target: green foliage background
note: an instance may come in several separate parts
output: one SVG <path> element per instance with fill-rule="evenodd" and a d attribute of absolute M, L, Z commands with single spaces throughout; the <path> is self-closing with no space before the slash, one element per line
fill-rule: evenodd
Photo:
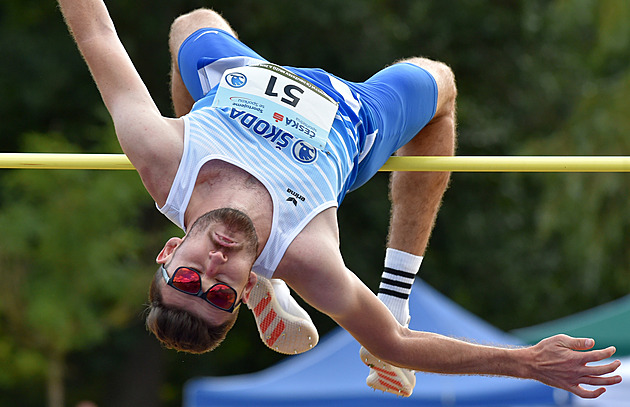
<path fill-rule="evenodd" d="M 422 55 L 451 64 L 458 81 L 458 155 L 630 155 L 630 3 L 623 0 L 529 0 L 503 1 L 321 0 L 287 1 L 112 0 L 107 2 L 122 40 L 164 114 L 171 114 L 168 90 L 170 64 L 166 44 L 170 22 L 179 14 L 201 6 L 219 9 L 238 32 L 241 39 L 270 60 L 283 65 L 317 66 L 350 80 L 362 81 L 382 67 L 405 56 Z M 154 257 L 167 237 L 181 234 L 158 214 L 135 174 L 128 172 L 2 170 L 0 180 L 0 405 L 43 406 L 56 376 L 66 390 L 67 406 L 87 398 L 103 406 L 180 406 L 182 385 L 193 376 L 237 374 L 259 370 L 282 359 L 259 343 L 252 317 L 243 312 L 234 330 L 220 350 L 204 356 L 190 356 L 162 350 L 144 329 L 142 316 L 148 283 L 155 270 Z M 503 329 L 523 327 L 573 313 L 627 294 L 630 287 L 630 213 L 627 203 L 630 179 L 626 174 L 478 174 L 454 173 L 420 274 L 425 280 L 473 312 Z M 2 0 L 0 14 L 0 151 L 119 152 L 110 121 L 97 92 L 53 1 Z M 387 174 L 379 174 L 364 188 L 348 196 L 340 212 L 342 247 L 348 265 L 375 290 L 381 270 L 388 219 Z M 334 326 L 329 319 L 312 311 L 322 334 Z"/>

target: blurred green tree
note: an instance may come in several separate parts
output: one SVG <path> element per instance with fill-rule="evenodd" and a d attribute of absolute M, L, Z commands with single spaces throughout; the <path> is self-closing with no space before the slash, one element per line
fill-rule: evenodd
<path fill-rule="evenodd" d="M 542 178 L 539 203 L 536 209 L 536 237 L 544 246 L 554 249 L 553 266 L 566 282 L 565 290 L 557 290 L 554 301 L 559 304 L 569 303 L 582 296 L 582 302 L 592 305 L 627 294 L 630 289 L 630 281 L 627 277 L 630 269 L 630 213 L 627 208 L 627 195 L 630 190 L 630 178 L 625 174 L 574 174 L 567 176 L 549 176 Z M 628 155 L 630 150 L 630 29 L 626 23 L 630 17 L 630 3 L 611 0 L 595 2 L 582 2 L 591 12 L 580 13 L 578 23 L 566 20 L 567 5 L 558 1 L 552 15 L 567 37 L 574 37 L 585 31 L 577 27 L 589 26 L 589 41 L 576 42 L 573 47 L 567 47 L 565 51 L 569 56 L 563 59 L 576 61 L 575 74 L 566 79 L 576 84 L 571 110 L 549 137 L 529 140 L 522 148 L 523 154 L 542 155 L 553 151 L 568 155 Z M 559 286 L 560 279 L 556 279 L 554 286 Z"/>
<path fill-rule="evenodd" d="M 146 294 L 147 262 L 140 258 L 146 240 L 137 225 L 137 217 L 147 196 L 134 174 L 125 172 L 61 171 L 14 171 L 3 176 L 2 186 L 5 198 L 0 210 L 0 280 L 0 357 L 0 386 L 9 385 L 19 380 L 35 380 L 43 375 L 47 379 L 48 407 L 62 407 L 64 403 L 64 375 L 68 353 L 88 348 L 103 341 L 112 330 L 124 326 L 140 311 Z M 56 136 L 31 134 L 26 138 L 24 147 L 28 151 L 55 151 L 76 152 L 76 148 Z M 109 130 L 108 139 L 116 139 Z"/>
<path fill-rule="evenodd" d="M 618 0 L 477 0 L 467 1 L 315 0 L 293 1 L 215 0 L 118 0 L 107 2 L 119 32 L 140 73 L 164 114 L 170 114 L 168 95 L 169 58 L 166 43 L 169 24 L 176 15 L 204 5 L 222 11 L 244 41 L 269 59 L 280 64 L 322 67 L 339 76 L 360 81 L 393 60 L 418 54 L 450 63 L 458 79 L 459 155 L 560 155 L 629 154 L 628 117 L 630 50 L 630 3 Z M 459 174 L 453 175 L 420 276 L 475 313 L 507 330 L 569 314 L 627 293 L 629 215 L 624 205 L 629 183 L 626 174 Z M 30 0 L 6 0 L 0 3 L 0 52 L 8 62 L 0 67 L 0 150 L 11 151 L 22 145 L 31 151 L 51 151 L 66 144 L 59 139 L 50 145 L 41 138 L 26 144 L 22 140 L 28 132 L 59 133 L 83 150 L 103 152 L 102 133 L 93 129 L 109 122 L 97 92 L 53 4 Z M 108 249 L 100 252 L 103 262 L 142 263 L 139 259 L 128 259 L 108 234 L 108 226 L 87 230 L 109 208 L 102 206 L 98 216 L 81 206 L 109 199 L 113 184 L 141 189 L 136 176 L 130 174 L 11 171 L 1 174 L 0 199 L 0 260 L 23 279 L 50 269 L 50 297 L 64 289 L 67 277 L 51 277 L 87 259 L 73 244 L 96 252 L 103 238 Z M 70 361 L 69 378 L 107 405 L 125 405 L 102 396 L 112 377 L 125 377 L 123 356 L 142 346 L 145 333 L 141 323 L 120 319 L 120 324 L 101 324 L 84 338 L 58 339 Z M 342 249 L 348 265 L 375 290 L 381 270 L 388 214 L 387 174 L 381 174 L 360 190 L 347 196 L 340 214 Z M 28 307 L 27 290 L 48 291 L 26 279 L 0 292 L 0 363 L 10 368 L 0 371 L 0 385 L 25 383 L 44 374 L 48 355 L 33 345 L 43 338 L 30 325 L 40 321 L 31 313 L 55 303 L 53 298 Z M 218 353 L 192 357 L 166 351 L 163 384 L 158 391 L 164 405 L 181 405 L 181 385 L 192 376 L 234 374 L 258 370 L 280 359 L 259 343 L 252 321 L 243 315 Z M 132 253 L 159 248 L 163 237 L 174 230 L 162 218 L 154 223 L 147 195 L 125 210 L 138 210 L 107 221 L 141 237 Z M 106 290 L 93 298 L 62 298 L 60 308 L 87 307 L 86 315 L 141 303 L 146 283 L 138 282 L 141 288 L 119 304 Z M 40 317 L 57 336 L 74 326 L 56 316 Z M 23 393 L 23 406 L 42 405 L 35 390 Z M 316 312 L 313 316 L 323 334 L 335 324 Z M 107 346 L 100 340 L 111 327 L 119 340 Z M 11 325 L 5 322 L 7 308 L 25 317 Z M 62 207 L 87 215 L 87 220 L 71 220 Z M 65 230 L 85 233 L 77 240 L 64 236 Z M 129 393 L 140 391 L 131 381 Z M 63 247 L 66 257 L 52 252 Z M 84 373 L 98 371 L 97 380 Z M 88 315 L 72 319 L 93 321 Z M 90 354 L 97 343 L 98 357 Z"/>
<path fill-rule="evenodd" d="M 447 274 L 450 278 L 430 274 L 429 281 L 471 310 L 505 329 L 537 323 L 579 311 L 626 294 L 630 283 L 627 278 L 630 265 L 627 254 L 629 221 L 623 197 L 630 188 L 626 174 L 455 174 L 431 244 L 426 270 Z M 476 46 L 466 53 L 479 53 L 478 62 L 470 54 L 455 63 L 460 85 L 460 155 L 629 155 L 628 135 L 630 118 L 628 114 L 630 59 L 626 21 L 630 16 L 628 3 L 616 1 L 571 0 L 549 2 L 521 1 L 513 14 L 495 2 L 485 2 L 488 13 L 478 31 L 488 34 L 493 26 L 506 26 L 490 36 L 495 52 Z"/>

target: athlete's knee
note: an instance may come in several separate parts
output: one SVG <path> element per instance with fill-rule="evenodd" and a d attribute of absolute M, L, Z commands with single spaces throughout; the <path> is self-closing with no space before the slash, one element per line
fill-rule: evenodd
<path fill-rule="evenodd" d="M 225 31 L 231 34 L 235 37 L 237 36 L 235 32 L 224 18 L 220 14 L 213 10 L 205 8 L 200 8 L 177 17 L 171 25 L 169 37 L 169 47 L 172 55 L 177 55 L 179 48 L 186 38 L 187 38 L 196 31 L 203 28 L 217 28 Z"/>
<path fill-rule="evenodd" d="M 455 77 L 451 68 L 445 63 L 422 57 L 414 57 L 399 61 L 413 64 L 423 68 L 433 75 L 436 79 L 436 81 L 443 81 L 445 86 L 445 87 L 452 88 L 453 92 L 455 89 Z"/>
<path fill-rule="evenodd" d="M 408 62 L 423 68 L 431 74 L 435 80 L 438 88 L 438 109 L 435 115 L 450 113 L 454 112 L 455 106 L 455 101 L 457 94 L 455 76 L 452 70 L 447 64 L 421 57 L 413 57 L 399 62 Z"/>

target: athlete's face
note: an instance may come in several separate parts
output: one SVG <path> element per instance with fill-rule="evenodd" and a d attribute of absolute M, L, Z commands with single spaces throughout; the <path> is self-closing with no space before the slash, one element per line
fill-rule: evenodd
<path fill-rule="evenodd" d="M 235 289 L 239 296 L 238 301 L 247 302 L 250 292 L 256 281 L 256 276 L 251 270 L 257 251 L 257 242 L 255 230 L 248 217 L 240 212 L 232 210 L 220 210 L 218 214 L 214 211 L 207 213 L 197 220 L 184 239 L 174 238 L 169 240 L 157 258 L 158 263 L 165 264 L 171 275 L 179 267 L 189 267 L 197 271 L 201 277 L 201 289 L 204 291 L 218 283 L 223 283 Z M 164 303 L 190 311 L 214 324 L 219 324 L 229 319 L 231 314 L 213 307 L 201 298 L 189 295 L 168 286 L 163 281 L 161 291 Z"/>

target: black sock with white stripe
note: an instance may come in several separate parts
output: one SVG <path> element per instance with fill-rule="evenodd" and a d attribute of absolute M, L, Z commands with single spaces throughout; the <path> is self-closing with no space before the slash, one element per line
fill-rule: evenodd
<path fill-rule="evenodd" d="M 396 318 L 398 322 L 405 326 L 409 324 L 409 297 L 415 277 L 419 270 L 423 257 L 415 255 L 387 247 L 385 259 L 385 266 L 379 287 L 378 298 L 383 302 Z"/>

